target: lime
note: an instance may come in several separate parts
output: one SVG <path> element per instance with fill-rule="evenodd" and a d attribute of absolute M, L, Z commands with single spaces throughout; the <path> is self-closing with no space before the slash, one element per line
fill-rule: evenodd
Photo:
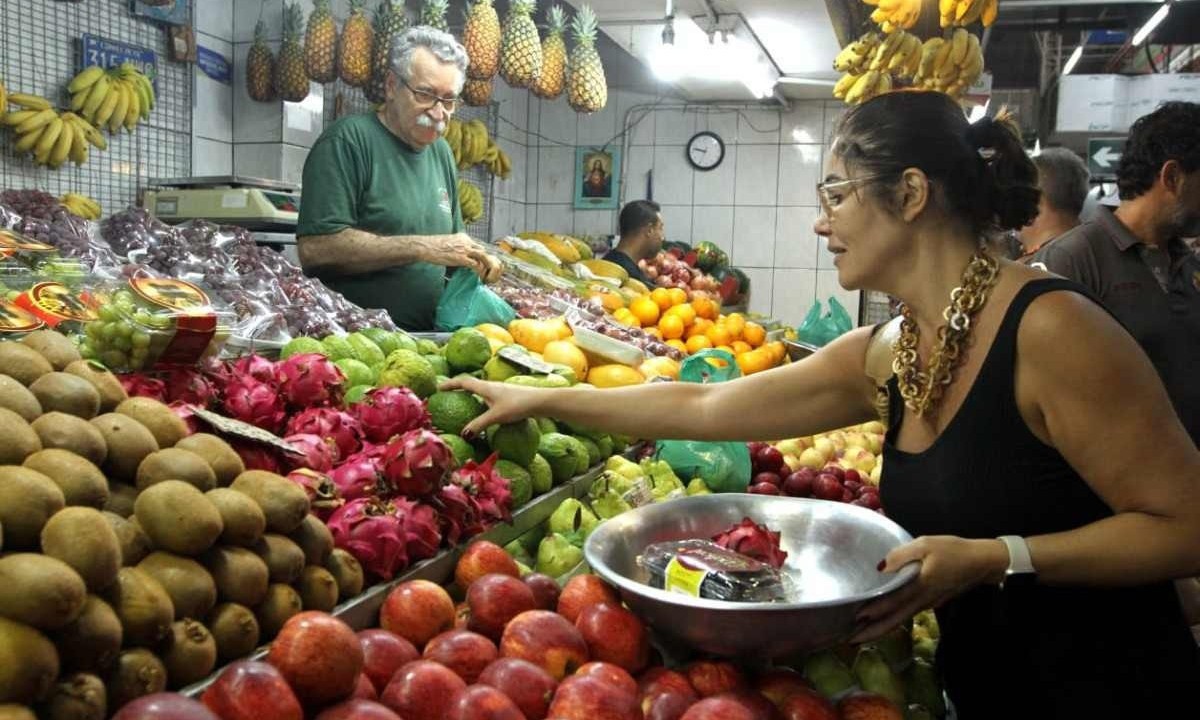
<path fill-rule="evenodd" d="M 483 369 L 486 380 L 494 382 L 502 382 L 512 377 L 521 375 L 522 369 L 504 359 L 497 355 L 488 360 Z"/>
<path fill-rule="evenodd" d="M 318 339 L 307 337 L 298 337 L 291 340 L 283 346 L 280 355 L 280 359 L 286 359 L 294 355 L 314 353 L 325 355 L 326 350 L 323 344 Z"/>
<path fill-rule="evenodd" d="M 473 328 L 462 328 L 454 333 L 447 344 L 445 350 L 445 356 L 450 365 L 451 369 L 457 372 L 472 372 L 483 368 L 492 356 L 490 344 L 483 333 Z"/>
<path fill-rule="evenodd" d="M 436 392 L 427 400 L 427 408 L 435 428 L 444 433 L 459 435 L 468 424 L 486 410 L 485 404 L 469 392 L 463 391 L 448 391 L 444 392 Z"/>
<path fill-rule="evenodd" d="M 367 365 L 372 366 L 381 365 L 384 361 L 386 356 L 381 348 L 367 336 L 361 333 L 351 333 L 346 339 L 356 352 L 356 357 Z"/>
<path fill-rule="evenodd" d="M 431 355 L 422 355 L 430 364 L 438 375 L 449 376 L 451 375 L 450 367 L 445 357 L 435 354 Z"/>
<path fill-rule="evenodd" d="M 499 454 L 500 458 L 514 462 L 523 466 L 527 466 L 538 451 L 541 433 L 537 423 L 532 418 L 516 422 L 489 428 L 488 439 L 491 448 Z"/>

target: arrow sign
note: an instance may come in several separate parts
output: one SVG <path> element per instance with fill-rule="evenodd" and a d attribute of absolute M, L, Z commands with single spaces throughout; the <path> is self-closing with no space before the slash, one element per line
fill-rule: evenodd
<path fill-rule="evenodd" d="M 1088 144 L 1088 155 L 1087 155 L 1089 170 L 1093 176 L 1112 176 L 1115 172 L 1124 148 L 1125 140 L 1118 138 L 1108 138 L 1104 139 L 1089 139 Z"/>
<path fill-rule="evenodd" d="M 1102 147 L 1092 156 L 1092 160 L 1099 166 L 1103 168 L 1109 168 L 1113 166 L 1117 160 L 1121 158 L 1121 153 L 1114 153 L 1108 145 Z"/>

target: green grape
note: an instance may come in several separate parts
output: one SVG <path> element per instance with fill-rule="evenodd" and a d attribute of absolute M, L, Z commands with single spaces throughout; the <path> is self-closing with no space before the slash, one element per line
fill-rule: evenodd
<path fill-rule="evenodd" d="M 103 326 L 102 322 L 94 321 L 88 323 L 85 327 L 85 332 L 88 338 L 95 340 L 95 339 L 100 337 Z"/>
<path fill-rule="evenodd" d="M 106 322 L 111 322 L 118 319 L 119 315 L 115 307 L 107 304 L 100 307 L 97 314 L 100 320 Z"/>
<path fill-rule="evenodd" d="M 100 358 L 103 363 L 111 369 L 118 369 L 128 366 L 128 359 L 124 352 L 110 350 L 101 354 Z"/>
<path fill-rule="evenodd" d="M 116 321 L 104 323 L 101 333 L 101 337 L 106 341 L 110 341 L 116 338 L 119 327 L 120 326 Z"/>
<path fill-rule="evenodd" d="M 134 348 L 140 348 L 144 349 L 150 347 L 151 337 L 143 330 L 138 329 L 134 331 L 131 337 L 131 343 Z"/>
<path fill-rule="evenodd" d="M 139 310 L 133 314 L 133 320 L 138 324 L 148 326 L 152 321 L 152 316 L 147 311 Z"/>
<path fill-rule="evenodd" d="M 114 348 L 122 352 L 127 353 L 132 349 L 132 345 L 130 339 L 126 337 L 117 337 L 112 344 Z"/>
<path fill-rule="evenodd" d="M 79 350 L 82 357 L 90 359 L 95 357 L 96 353 L 94 347 L 87 342 L 80 343 Z"/>
<path fill-rule="evenodd" d="M 116 334 L 119 337 L 127 339 L 132 336 L 134 329 L 128 322 L 122 321 L 117 326 Z"/>

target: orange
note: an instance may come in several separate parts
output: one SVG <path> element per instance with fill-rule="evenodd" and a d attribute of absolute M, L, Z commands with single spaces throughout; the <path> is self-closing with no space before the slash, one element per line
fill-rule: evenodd
<path fill-rule="evenodd" d="M 735 355 L 731 346 L 727 345 L 718 345 L 713 347 L 717 349 L 725 351 L 731 354 L 731 355 Z"/>
<path fill-rule="evenodd" d="M 625 301 L 621 296 L 615 293 L 605 292 L 592 294 L 591 299 L 599 301 L 604 309 L 610 313 L 625 307 Z"/>
<path fill-rule="evenodd" d="M 743 332 L 743 339 L 753 347 L 759 347 L 765 342 L 766 336 L 766 330 L 760 325 L 753 322 L 746 322 Z"/>
<path fill-rule="evenodd" d="M 542 354 L 545 361 L 549 363 L 556 363 L 565 365 L 571 368 L 579 379 L 587 375 L 589 363 L 582 350 L 572 343 L 564 340 L 558 340 L 547 343 Z"/>
<path fill-rule="evenodd" d="M 638 369 L 647 379 L 658 377 L 666 377 L 674 380 L 678 379 L 680 367 L 679 363 L 667 357 L 655 357 L 645 361 Z"/>
<path fill-rule="evenodd" d="M 705 335 L 696 335 L 689 338 L 686 344 L 688 354 L 694 354 L 702 350 L 713 347 L 711 342 Z"/>
<path fill-rule="evenodd" d="M 680 288 L 671 288 L 667 290 L 671 300 L 672 306 L 677 306 L 688 302 L 688 295 L 686 291 Z"/>
<path fill-rule="evenodd" d="M 678 316 L 669 313 L 661 319 L 658 326 L 663 338 L 670 339 L 678 339 L 683 336 L 685 328 L 684 321 Z"/>
<path fill-rule="evenodd" d="M 761 350 L 752 350 L 737 356 L 737 363 L 743 374 L 748 375 L 754 374 L 769 369 L 772 365 L 770 356 Z"/>
<path fill-rule="evenodd" d="M 727 327 L 717 323 L 706 332 L 706 336 L 711 342 L 713 346 L 729 346 L 732 340 L 732 336 Z"/>
<path fill-rule="evenodd" d="M 731 346 L 736 355 L 748 352 L 753 349 L 747 342 L 739 340 L 731 342 Z"/>
<path fill-rule="evenodd" d="M 688 329 L 685 337 L 690 338 L 697 335 L 704 335 L 713 325 L 712 321 L 701 318 L 697 318 L 694 322 Z"/>
<path fill-rule="evenodd" d="M 680 352 L 687 353 L 687 347 L 684 341 L 677 339 L 669 339 L 665 341 L 667 345 L 680 351 Z"/>
<path fill-rule="evenodd" d="M 718 314 L 719 308 L 716 302 L 709 298 L 704 297 L 700 297 L 692 302 L 692 306 L 699 317 L 709 320 L 715 320 Z"/>
<path fill-rule="evenodd" d="M 691 305 L 686 303 L 674 306 L 665 313 L 668 315 L 675 315 L 681 318 L 685 326 L 689 326 L 693 324 L 696 319 L 696 312 Z"/>
<path fill-rule="evenodd" d="M 639 319 L 627 308 L 622 308 L 613 313 L 614 319 L 619 322 L 628 326 L 637 327 L 641 326 Z"/>
<path fill-rule="evenodd" d="M 725 324 L 730 333 L 732 339 L 741 339 L 746 323 L 744 316 L 738 313 L 734 313 L 725 317 Z"/>
<path fill-rule="evenodd" d="M 763 346 L 763 349 L 771 354 L 777 364 L 781 363 L 787 355 L 786 345 L 781 341 L 774 341 Z"/>
<path fill-rule="evenodd" d="M 665 288 L 657 288 L 650 293 L 650 298 L 659 306 L 660 310 L 664 311 L 670 308 L 673 305 L 669 291 Z"/>
<path fill-rule="evenodd" d="M 587 382 L 597 388 L 610 388 L 641 384 L 645 382 L 645 377 L 637 370 L 627 366 L 615 364 L 595 366 L 587 373 Z"/>
<path fill-rule="evenodd" d="M 659 306 L 648 296 L 643 296 L 637 298 L 630 303 L 629 309 L 638 320 L 643 327 L 654 325 L 659 320 L 660 312 Z"/>

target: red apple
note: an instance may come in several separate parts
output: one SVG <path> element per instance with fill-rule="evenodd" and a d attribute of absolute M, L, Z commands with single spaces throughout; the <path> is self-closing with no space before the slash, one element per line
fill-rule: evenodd
<path fill-rule="evenodd" d="M 406 639 L 419 649 L 434 636 L 453 627 L 455 620 L 455 605 L 448 593 L 436 583 L 424 580 L 412 580 L 400 584 L 389 593 L 380 610 L 380 626 Z"/>
<path fill-rule="evenodd" d="M 838 703 L 837 710 L 842 720 L 903 720 L 903 714 L 899 708 L 884 696 L 868 693 L 856 693 L 845 697 Z"/>
<path fill-rule="evenodd" d="M 619 688 L 636 697 L 639 695 L 637 683 L 629 673 L 620 667 L 611 663 L 602 661 L 591 661 L 580 667 L 572 677 L 590 676 L 599 678 L 612 686 Z"/>
<path fill-rule="evenodd" d="M 844 469 L 842 477 L 844 483 L 855 482 L 862 484 L 864 482 L 861 473 L 855 469 Z"/>
<path fill-rule="evenodd" d="M 682 715 L 680 720 L 758 720 L 754 711 L 735 698 L 729 695 L 722 695 L 703 699 L 693 705 Z"/>
<path fill-rule="evenodd" d="M 380 629 L 369 629 L 358 632 L 357 636 L 364 655 L 363 673 L 370 679 L 377 693 L 382 691 L 399 668 L 407 663 L 420 658 L 420 654 L 411 642 L 393 633 Z"/>
<path fill-rule="evenodd" d="M 620 599 L 616 590 L 610 585 L 597 576 L 589 574 L 575 576 L 568 580 L 559 597 L 557 608 L 557 612 L 573 624 L 583 609 L 590 605 L 606 602 L 616 605 L 620 605 Z"/>
<path fill-rule="evenodd" d="M 636 674 L 647 666 L 649 651 L 649 635 L 644 623 L 632 612 L 617 604 L 600 603 L 584 608 L 576 621 L 576 625 L 587 643 L 590 657 L 596 660 L 613 663 L 628 672 Z"/>
<path fill-rule="evenodd" d="M 864 487 L 862 483 L 857 481 L 847 479 L 843 484 L 844 488 L 852 493 L 853 497 L 857 497 L 861 495 L 862 489 Z"/>
<path fill-rule="evenodd" d="M 794 693 L 811 691 L 811 687 L 800 673 L 782 668 L 775 668 L 757 677 L 753 686 L 763 695 L 769 699 L 777 708 L 781 708 L 784 700 Z"/>
<path fill-rule="evenodd" d="M 883 507 L 878 493 L 864 493 L 851 503 L 860 506 L 873 510 L 879 510 Z"/>
<path fill-rule="evenodd" d="M 813 482 L 817 475 L 809 468 L 803 468 L 791 474 L 784 480 L 782 488 L 785 495 L 792 497 L 807 497 L 811 495 Z"/>
<path fill-rule="evenodd" d="M 776 496 L 781 495 L 781 490 L 777 485 L 767 482 L 763 482 L 750 485 L 748 488 L 747 492 L 751 494 L 756 494 Z"/>
<path fill-rule="evenodd" d="M 587 644 L 579 630 L 564 617 L 551 611 L 532 610 L 519 615 L 512 620 L 505 629 L 499 646 L 502 657 L 514 657 L 527 660 L 541 667 L 557 680 L 564 678 L 589 660 Z"/>
<path fill-rule="evenodd" d="M 782 479 L 778 473 L 771 471 L 764 471 L 756 474 L 751 481 L 751 485 L 763 483 L 767 483 L 778 487 L 782 485 Z"/>
<path fill-rule="evenodd" d="M 479 540 L 470 544 L 464 551 L 455 568 L 455 581 L 462 590 L 466 591 L 474 581 L 488 574 L 497 573 L 516 578 L 520 578 L 520 572 L 515 560 L 500 546 L 489 541 Z"/>
<path fill-rule="evenodd" d="M 841 501 L 844 491 L 842 484 L 834 475 L 826 472 L 821 472 L 817 477 L 813 484 L 813 496 L 819 499 Z"/>
<path fill-rule="evenodd" d="M 465 600 L 455 605 L 455 612 L 454 629 L 467 629 L 470 621 L 470 608 Z"/>
<path fill-rule="evenodd" d="M 755 455 L 757 466 L 760 472 L 769 472 L 778 473 L 784 466 L 784 459 L 781 451 L 774 447 L 768 446 L 760 449 Z"/>
<path fill-rule="evenodd" d="M 532 590 L 519 579 L 501 574 L 492 573 L 484 576 L 472 583 L 467 593 L 467 602 L 470 610 L 469 629 L 495 640 L 500 638 L 508 622 L 519 614 L 537 608 Z"/>
<path fill-rule="evenodd" d="M 548 575 L 537 573 L 528 573 L 520 579 L 533 591 L 537 609 L 548 610 L 556 610 L 561 589 L 556 581 Z"/>
<path fill-rule="evenodd" d="M 423 654 L 423 659 L 440 663 L 453 671 L 468 684 L 475 683 L 484 669 L 498 657 L 498 650 L 493 642 L 482 635 L 466 630 L 450 630 L 433 638 L 426 644 Z"/>
<path fill-rule="evenodd" d="M 548 712 L 548 717 L 554 720 L 643 720 L 642 712 L 637 698 L 597 677 L 586 676 L 569 678 L 561 683 L 556 691 Z"/>
<path fill-rule="evenodd" d="M 840 483 L 845 481 L 845 472 L 843 468 L 837 465 L 828 465 L 819 472 L 826 473 L 834 475 Z"/>
<path fill-rule="evenodd" d="M 406 720 L 443 720 L 450 706 L 450 701 L 456 693 L 466 687 L 466 683 L 451 670 L 435 662 L 424 660 L 417 660 L 406 665 L 398 671 L 381 696 L 380 702 Z"/>
<path fill-rule="evenodd" d="M 714 697 L 729 697 L 735 699 L 752 712 L 757 720 L 776 720 L 780 715 L 779 709 L 766 697 L 756 690 L 745 688 L 733 693 L 719 695 Z"/>
<path fill-rule="evenodd" d="M 679 720 L 690 707 L 696 703 L 699 699 L 691 689 L 685 693 L 672 690 L 665 690 L 656 694 L 643 697 L 641 701 L 641 706 L 645 720 Z"/>
<path fill-rule="evenodd" d="M 121 707 L 112 720 L 221 720 L 212 711 L 199 702 L 175 693 L 160 692 L 141 696 Z M 8 717 L 35 717 L 27 711 L 21 712 L 16 704 L 3 706 Z M 82 717 L 86 711 L 51 710 L 54 716 L 61 717 L 71 716 Z M 81 706 L 91 703 L 81 698 L 77 700 L 55 704 L 59 707 Z M 87 717 L 98 717 L 88 712 Z"/>
<path fill-rule="evenodd" d="M 353 630 L 343 621 L 324 612 L 306 611 L 291 617 L 284 625 L 270 646 L 267 661 L 279 670 L 302 703 L 311 706 L 320 706 L 345 699 L 354 691 L 364 665 L 364 654 L 359 641 Z"/>
<path fill-rule="evenodd" d="M 842 495 L 840 501 L 845 503 L 849 503 L 855 499 L 855 495 L 850 489 L 843 488 Z"/>
<path fill-rule="evenodd" d="M 764 448 L 769 446 L 769 443 L 757 441 L 747 443 L 747 447 L 753 461 L 758 452 Z"/>
<path fill-rule="evenodd" d="M 201 698 L 202 703 L 224 720 L 257 720 L 268 717 L 280 720 L 303 720 L 304 714 L 299 701 L 284 677 L 276 667 L 264 662 L 238 661 L 229 665 L 203 694 Z"/>
<path fill-rule="evenodd" d="M 479 677 L 478 682 L 496 688 L 512 699 L 528 720 L 544 720 L 557 684 L 556 680 L 542 668 L 528 661 L 516 658 L 499 658 L 488 666 Z"/>
<path fill-rule="evenodd" d="M 371 680 L 365 673 L 359 675 L 354 691 L 351 694 L 349 699 L 353 699 L 378 700 L 378 692 Z"/>
<path fill-rule="evenodd" d="M 461 690 L 452 698 L 446 720 L 527 720 L 516 704 L 498 689 L 485 685 L 471 685 Z"/>
<path fill-rule="evenodd" d="M 684 671 L 690 683 L 701 698 L 706 698 L 720 694 L 732 692 L 746 686 L 746 681 L 741 672 L 732 664 L 722 661 L 697 661 L 685 667 Z"/>
<path fill-rule="evenodd" d="M 375 701 L 360 699 L 351 699 L 325 709 L 314 720 L 403 720 L 391 710 Z"/>
<path fill-rule="evenodd" d="M 644 697 L 662 692 L 670 691 L 695 694 L 697 693 L 686 676 L 679 672 L 661 666 L 657 666 L 649 669 L 639 677 L 639 693 Z"/>
<path fill-rule="evenodd" d="M 830 702 L 814 691 L 807 692 L 796 692 L 785 699 L 780 709 L 785 720 L 839 720 L 838 713 Z"/>

